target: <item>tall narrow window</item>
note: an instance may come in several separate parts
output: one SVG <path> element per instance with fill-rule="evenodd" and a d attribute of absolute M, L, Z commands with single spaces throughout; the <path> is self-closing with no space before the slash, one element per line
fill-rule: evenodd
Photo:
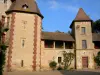
<path fill-rule="evenodd" d="M 82 40 L 82 48 L 85 49 L 87 48 L 87 44 L 86 40 Z"/>
<path fill-rule="evenodd" d="M 85 34 L 86 32 L 86 28 L 84 27 L 81 28 L 82 34 Z"/>
<path fill-rule="evenodd" d="M 21 39 L 21 46 L 24 47 L 25 47 L 25 38 Z"/>
<path fill-rule="evenodd" d="M 27 21 L 22 20 L 23 25 L 23 29 L 26 29 Z"/>
<path fill-rule="evenodd" d="M 62 59 L 61 57 L 58 57 L 58 63 L 61 63 Z"/>
<path fill-rule="evenodd" d="M 23 48 L 25 44 L 25 40 L 23 38 L 22 43 Z"/>
<path fill-rule="evenodd" d="M 24 65 L 24 61 L 22 59 L 21 61 L 21 67 L 25 66 Z"/>

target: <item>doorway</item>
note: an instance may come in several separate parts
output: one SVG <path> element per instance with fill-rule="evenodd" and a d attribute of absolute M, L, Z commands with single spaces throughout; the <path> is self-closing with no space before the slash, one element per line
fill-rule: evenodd
<path fill-rule="evenodd" d="M 84 68 L 88 68 L 88 57 L 82 57 L 82 67 Z"/>

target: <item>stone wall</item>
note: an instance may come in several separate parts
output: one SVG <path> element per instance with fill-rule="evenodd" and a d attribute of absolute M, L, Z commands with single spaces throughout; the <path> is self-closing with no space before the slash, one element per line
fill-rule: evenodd
<path fill-rule="evenodd" d="M 17 70 L 31 70 L 31 71 L 35 69 L 33 69 L 33 65 L 35 65 L 36 65 L 35 70 L 39 70 L 40 68 L 40 41 L 41 35 L 40 37 L 41 31 L 41 18 L 37 15 L 33 14 L 21 13 L 17 13 L 13 12 L 11 18 L 11 23 L 10 30 L 9 35 L 10 33 L 9 45 L 7 60 L 7 62 L 8 66 L 7 64 L 8 69 L 11 69 L 12 71 Z M 33 60 L 34 62 L 35 58 L 34 60 L 34 46 L 36 46 L 36 64 L 34 64 Z M 23 48 L 22 44 L 24 38 L 24 46 Z M 23 59 L 23 68 L 21 65 Z M 37 40 L 35 45 L 34 39 Z M 36 19 L 37 17 L 37 21 L 36 23 Z M 33 32 L 35 31 L 36 33 Z"/>
<path fill-rule="evenodd" d="M 74 23 L 75 29 L 75 33 L 76 47 L 76 68 L 79 69 L 84 69 L 82 65 L 82 57 L 88 57 L 88 68 L 90 69 L 94 69 L 94 60 L 93 62 L 94 58 L 93 60 L 94 45 L 92 41 L 92 33 L 91 26 L 91 22 L 86 21 L 88 22 L 83 21 L 85 22 L 76 22 Z M 82 40 L 86 40 L 87 46 L 87 48 L 85 49 L 82 48 Z M 82 30 L 81 27 L 85 27 L 86 31 L 85 29 L 86 33 L 84 34 L 82 34 Z"/>
<path fill-rule="evenodd" d="M 62 57 L 62 63 L 63 61 L 63 57 L 62 53 L 63 51 L 72 52 L 74 53 L 74 49 L 63 49 L 49 48 L 45 48 L 44 45 L 44 41 L 41 41 L 41 69 L 44 70 L 49 70 L 50 69 L 49 65 L 50 61 L 54 61 L 53 60 L 57 62 L 57 66 L 59 66 L 58 61 L 58 57 Z M 70 68 L 74 68 L 75 64 L 75 61 L 73 60 L 71 65 Z"/>

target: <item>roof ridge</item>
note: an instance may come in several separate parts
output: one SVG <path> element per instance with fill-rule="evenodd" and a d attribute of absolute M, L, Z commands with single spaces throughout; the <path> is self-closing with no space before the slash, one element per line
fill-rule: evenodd
<path fill-rule="evenodd" d="M 54 32 L 42 31 L 42 33 L 52 33 L 57 34 L 55 33 L 61 34 L 65 34 L 70 35 L 70 34 L 63 32 Z"/>

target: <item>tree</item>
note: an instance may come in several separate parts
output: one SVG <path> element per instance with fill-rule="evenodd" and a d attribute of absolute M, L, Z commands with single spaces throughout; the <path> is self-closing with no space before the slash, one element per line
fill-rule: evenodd
<path fill-rule="evenodd" d="M 5 19 L 3 15 L 2 18 L 0 21 L 0 75 L 4 74 L 3 73 L 3 70 L 5 63 L 6 50 L 8 46 L 5 44 L 5 39 L 4 41 L 5 34 L 8 30 L 8 28 L 6 27 L 4 27 L 4 23 Z"/>
<path fill-rule="evenodd" d="M 100 66 L 100 50 L 95 58 L 94 56 L 94 61 L 96 62 L 97 66 Z"/>
<path fill-rule="evenodd" d="M 67 33 L 71 35 L 72 34 L 70 30 L 67 32 Z"/>
<path fill-rule="evenodd" d="M 100 19 L 96 20 L 94 23 L 93 21 L 92 31 L 96 33 L 100 33 Z"/>
<path fill-rule="evenodd" d="M 62 32 L 58 30 L 54 31 L 59 33 Z"/>
<path fill-rule="evenodd" d="M 71 64 L 72 60 L 73 60 L 75 55 L 74 54 L 74 53 L 69 52 L 71 53 L 64 51 L 62 52 L 63 56 L 64 60 L 63 58 L 64 65 L 64 69 L 68 69 Z"/>
<path fill-rule="evenodd" d="M 56 67 L 57 65 L 57 63 L 55 61 L 51 61 L 49 64 L 50 68 L 52 68 L 53 71 Z"/>

